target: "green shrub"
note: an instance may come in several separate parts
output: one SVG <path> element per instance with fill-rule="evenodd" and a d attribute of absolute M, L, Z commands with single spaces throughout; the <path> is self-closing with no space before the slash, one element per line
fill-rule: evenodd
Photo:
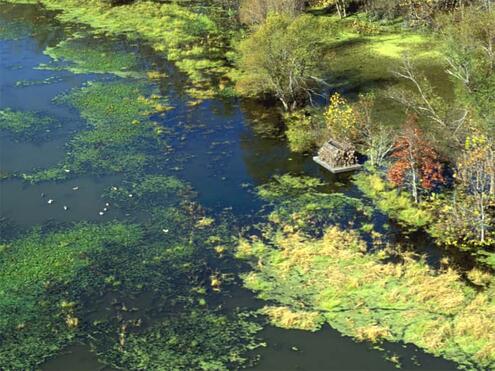
<path fill-rule="evenodd" d="M 377 173 L 373 174 L 361 173 L 355 177 L 354 182 L 365 195 L 374 201 L 376 205 L 381 211 L 405 226 L 414 229 L 422 228 L 428 226 L 432 221 L 432 215 L 425 209 L 413 202 L 410 196 L 407 192 L 397 190 L 393 188 L 381 177 Z"/>

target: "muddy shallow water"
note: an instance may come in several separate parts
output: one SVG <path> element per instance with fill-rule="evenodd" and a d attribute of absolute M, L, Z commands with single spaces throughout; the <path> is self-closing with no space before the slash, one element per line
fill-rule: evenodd
<path fill-rule="evenodd" d="M 169 173 L 189 182 L 198 194 L 198 202 L 215 214 L 229 209 L 242 223 L 250 224 L 262 205 L 253 193 L 253 187 L 264 183 L 274 175 L 288 172 L 322 177 L 328 184 L 328 190 L 356 194 L 348 176 L 335 177 L 324 172 L 306 156 L 291 154 L 280 135 L 266 135 L 262 129 L 276 119 L 272 108 L 261 107 L 248 102 L 208 100 L 191 107 L 180 86 L 183 76 L 144 46 L 129 43 L 125 46 L 135 54 L 143 66 L 155 65 L 167 70 L 168 76 L 160 82 L 160 87 L 175 109 L 164 116 L 157 115 L 153 119 L 172 131 L 171 145 L 174 149 L 169 162 L 165 166 Z M 29 32 L 14 39 L 0 39 L 0 107 L 49 113 L 63 123 L 62 128 L 56 129 L 50 139 L 41 143 L 14 140 L 7 133 L 0 133 L 0 168 L 3 174 L 21 174 L 34 169 L 50 167 L 62 160 L 68 139 L 86 126 L 75 110 L 51 102 L 54 97 L 89 80 L 110 78 L 105 75 L 78 75 L 65 71 L 48 71 L 37 69 L 40 64 L 50 62 L 50 58 L 43 53 L 46 47 L 55 45 L 71 33 L 54 20 L 53 15 L 35 6 L 15 6 L 0 4 L 0 22 L 7 26 L 14 20 L 22 23 Z M 22 231 L 37 225 L 80 221 L 101 222 L 125 217 L 125 213 L 117 208 L 100 215 L 105 203 L 104 190 L 120 181 L 120 176 L 95 177 L 90 174 L 61 182 L 47 182 L 31 185 L 19 179 L 3 180 L 0 184 L 0 207 L 2 215 Z M 261 370 L 380 370 L 395 369 L 394 364 L 386 360 L 383 351 L 376 350 L 366 343 L 357 343 L 328 327 L 315 333 L 266 327 L 260 334 L 268 346 L 255 351 L 261 357 L 254 369 Z M 106 369 L 85 345 L 75 344 L 43 366 L 43 370 L 93 370 Z M 457 369 L 452 363 L 428 355 L 414 347 L 397 344 L 384 344 L 387 353 L 400 355 L 404 369 Z M 251 293 L 238 287 L 233 287 L 224 295 L 216 299 L 225 308 L 256 308 L 260 303 Z"/>

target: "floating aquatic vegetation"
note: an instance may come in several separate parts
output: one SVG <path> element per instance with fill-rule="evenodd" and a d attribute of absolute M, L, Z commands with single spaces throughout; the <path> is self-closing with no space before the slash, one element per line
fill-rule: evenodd
<path fill-rule="evenodd" d="M 342 333 L 362 341 L 379 342 L 384 340 L 412 343 L 429 352 L 457 362 L 466 367 L 492 369 L 495 365 L 495 279 L 472 271 L 472 275 L 485 285 L 483 290 L 476 290 L 465 282 L 456 271 L 450 268 L 433 271 L 421 257 L 410 253 L 399 254 L 391 247 L 375 240 L 375 247 L 371 253 L 368 244 L 356 230 L 344 230 L 340 227 L 324 225 L 322 235 L 308 234 L 295 218 L 274 218 L 270 215 L 270 228 L 263 228 L 263 239 L 256 235 L 241 239 L 237 249 L 237 257 L 251 261 L 253 270 L 243 276 L 245 286 L 256 292 L 260 298 L 272 302 L 262 310 L 273 323 L 283 327 L 317 329 L 325 322 Z M 259 192 L 275 202 L 275 208 L 288 209 L 287 215 L 297 215 L 304 212 L 304 206 L 295 201 L 295 206 L 283 202 L 285 194 L 265 186 Z M 318 182 L 308 179 L 298 183 L 289 178 L 281 182 L 291 185 L 292 198 L 298 199 L 298 192 L 305 187 L 316 187 Z"/>
<path fill-rule="evenodd" d="M 26 87 L 40 85 L 47 85 L 60 82 L 63 80 L 62 77 L 58 76 L 52 76 L 45 79 L 39 80 L 20 80 L 16 82 L 16 87 Z"/>
<path fill-rule="evenodd" d="M 355 183 L 364 194 L 375 202 L 376 206 L 383 212 L 396 220 L 405 226 L 412 229 L 416 229 L 430 225 L 432 216 L 429 212 L 414 204 L 410 196 L 405 192 L 401 192 L 389 186 L 389 184 L 377 174 L 371 174 L 361 173 L 355 177 Z"/>
<path fill-rule="evenodd" d="M 76 339 L 90 342 L 107 363 L 130 369 L 165 367 L 181 369 L 181 365 L 187 368 L 222 369 L 246 363 L 245 353 L 256 346 L 255 335 L 260 327 L 242 316 L 227 316 L 208 309 L 207 293 L 219 290 L 209 279 L 212 271 L 208 261 L 215 258 L 214 246 L 228 245 L 231 238 L 224 226 L 211 219 L 206 229 L 197 225 L 205 218 L 204 211 L 192 201 L 187 186 L 175 178 L 153 175 L 127 185 L 134 193 L 127 193 L 120 203 L 124 208 L 147 213 L 150 217 L 140 225 L 114 222 L 100 226 L 84 224 L 53 232 L 36 230 L 26 236 L 2 245 L 0 256 L 0 331 L 2 338 L 0 345 L 0 364 L 7 369 L 31 369 Z M 111 302 L 98 300 L 105 293 L 111 293 L 115 299 Z M 132 300 L 144 294 L 148 299 Z M 115 191 L 120 195 L 123 190 L 120 185 Z M 150 328 L 148 320 L 153 317 L 153 324 Z M 192 309 L 202 305 L 202 310 Z M 114 207 L 113 200 L 108 205 Z"/>
<path fill-rule="evenodd" d="M 160 80 L 168 76 L 167 75 L 167 74 L 163 72 L 159 71 L 147 71 L 146 74 L 147 78 L 151 80 Z"/>
<path fill-rule="evenodd" d="M 241 315 L 237 315 L 230 317 L 207 310 L 194 310 L 178 314 L 162 321 L 141 333 L 130 333 L 121 344 L 115 344 L 113 348 L 103 354 L 104 360 L 109 364 L 131 370 L 153 369 L 158 370 L 193 370 L 228 370 L 249 364 L 249 359 L 245 356 L 245 351 L 255 349 L 260 344 L 254 340 L 255 334 L 260 330 L 260 326 Z"/>
<path fill-rule="evenodd" d="M 16 138 L 26 140 L 40 140 L 45 139 L 53 129 L 61 126 L 60 122 L 50 117 L 40 113 L 35 112 L 17 111 L 7 108 L 0 111 L 0 130 L 4 130 L 10 133 Z"/>
<path fill-rule="evenodd" d="M 126 210 L 135 210 L 141 208 L 148 208 L 163 205 L 176 205 L 189 198 L 192 194 L 190 187 L 174 177 L 158 175 L 145 175 L 137 182 L 126 182 L 126 184 L 118 186 L 112 186 L 102 197 L 111 200 L 112 204 L 118 205 Z"/>
<path fill-rule="evenodd" d="M 123 34 L 132 39 L 140 38 L 149 42 L 156 51 L 164 53 L 169 60 L 174 62 L 180 70 L 187 74 L 195 85 L 201 86 L 206 80 L 214 80 L 228 71 L 222 50 L 227 46 L 217 24 L 205 14 L 204 9 L 197 9 L 193 6 L 187 8 L 174 3 L 159 3 L 148 1 L 138 1 L 128 4 L 112 7 L 108 2 L 99 0 L 88 2 L 82 2 L 75 0 L 42 0 L 42 4 L 49 9 L 61 10 L 58 18 L 65 22 L 75 22 L 87 24 L 99 32 L 112 35 Z M 8 0 L 14 3 L 35 3 L 29 0 Z"/>
<path fill-rule="evenodd" d="M 76 74 L 83 73 L 104 73 L 113 74 L 122 77 L 143 77 L 145 74 L 138 72 L 138 58 L 131 52 L 124 50 L 120 42 L 111 40 L 107 40 L 101 41 L 99 36 L 88 36 L 84 37 L 80 36 L 62 41 L 54 47 L 49 47 L 43 52 L 55 61 L 60 62 L 66 62 L 66 65 L 60 63 L 47 65 L 39 67 L 43 69 L 66 69 Z"/>
<path fill-rule="evenodd" d="M 74 284 L 80 289 L 90 282 L 83 272 L 90 270 L 91 262 L 87 255 L 104 249 L 107 244 L 130 244 L 139 240 L 141 235 L 136 227 L 125 227 L 120 224 L 105 226 L 96 226 L 82 225 L 64 232 L 43 235 L 40 230 L 36 230 L 24 237 L 2 245 L 0 256 L 0 331 L 1 335 L 0 350 L 0 363 L 4 369 L 30 369 L 58 351 L 77 335 L 78 329 L 75 322 L 77 305 L 64 306 L 60 303 L 71 302 L 74 291 L 65 291 Z M 68 319 L 72 326 L 67 326 Z"/>
<path fill-rule="evenodd" d="M 300 230 L 312 235 L 318 235 L 324 230 L 325 226 L 338 224 L 344 226 L 351 224 L 359 224 L 367 220 L 371 212 L 360 200 L 336 193 L 329 194 L 318 191 L 324 185 L 319 179 L 308 177 L 297 177 L 286 174 L 281 176 L 275 176 L 273 181 L 259 187 L 258 192 L 260 197 L 272 204 L 273 210 L 268 217 L 271 222 L 283 224 L 295 230 Z"/>
<path fill-rule="evenodd" d="M 152 105 L 146 97 L 152 95 L 153 91 L 151 86 L 143 82 L 138 82 L 122 80 L 113 82 L 91 82 L 81 89 L 75 89 L 68 94 L 60 96 L 55 101 L 59 103 L 68 103 L 79 110 L 82 117 L 88 120 L 95 127 L 117 121 L 116 125 L 132 124 L 139 128 L 137 124 L 148 121 L 148 115 L 154 112 Z M 163 102 L 165 98 L 155 94 L 154 96 L 158 102 Z"/>
<path fill-rule="evenodd" d="M 74 174 L 91 173 L 101 175 L 111 173 L 134 173 L 140 171 L 152 162 L 154 154 L 163 154 L 166 145 L 164 141 L 165 131 L 148 118 L 156 109 L 156 105 L 166 105 L 166 99 L 154 94 L 152 98 L 145 98 L 153 93 L 150 86 L 146 82 L 136 81 L 122 81 L 89 83 L 81 89 L 75 89 L 68 94 L 57 97 L 55 102 L 68 104 L 79 110 L 80 114 L 89 123 L 89 130 L 79 132 L 69 143 L 67 155 L 62 163 L 57 168 L 44 170 L 23 176 L 25 179 L 34 182 L 48 180 L 59 180 Z"/>
<path fill-rule="evenodd" d="M 0 19 L 0 40 L 18 40 L 30 36 L 32 32 L 32 29 L 30 25 L 26 23 L 19 20 L 10 20 Z"/>

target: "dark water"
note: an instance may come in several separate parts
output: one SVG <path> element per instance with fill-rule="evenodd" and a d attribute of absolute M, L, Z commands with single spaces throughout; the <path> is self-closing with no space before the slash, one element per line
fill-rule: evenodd
<path fill-rule="evenodd" d="M 144 65 L 151 65 L 167 70 L 169 77 L 160 84 L 175 109 L 164 118 L 158 116 L 154 119 L 173 131 L 174 161 L 170 162 L 170 171 L 191 183 L 197 192 L 201 204 L 216 213 L 228 209 L 241 220 L 248 222 L 261 206 L 252 191 L 253 187 L 267 181 L 271 176 L 288 172 L 322 177 L 329 184 L 328 191 L 355 192 L 346 176 L 336 177 L 323 172 L 309 157 L 291 154 L 276 129 L 277 116 L 273 108 L 258 106 L 250 102 L 210 100 L 192 108 L 181 90 L 184 78 L 163 60 L 144 46 L 129 44 Z M 64 106 L 51 103 L 54 97 L 91 79 L 102 79 L 106 76 L 77 75 L 64 71 L 44 71 L 35 68 L 41 63 L 49 63 L 51 59 L 42 53 L 46 47 L 55 45 L 71 33 L 55 22 L 52 14 L 44 12 L 35 6 L 13 6 L 0 4 L 0 21 L 21 20 L 29 32 L 15 40 L 0 40 L 0 107 L 43 112 L 58 118 L 63 124 L 48 141 L 41 143 L 17 142 L 3 132 L 0 137 L 0 168 L 3 173 L 23 173 L 33 169 L 50 167 L 61 161 L 65 152 L 65 144 L 74 133 L 84 128 L 84 124 L 76 112 Z M 31 185 L 19 180 L 1 181 L 0 206 L 2 216 L 21 228 L 54 222 L 91 221 L 104 221 L 123 216 L 121 211 L 112 209 L 103 215 L 98 214 L 105 204 L 102 194 L 106 188 L 121 181 L 119 176 L 96 177 L 86 176 L 63 182 Z M 255 352 L 261 356 L 255 370 L 388 370 L 396 367 L 384 358 L 385 352 L 372 349 L 370 345 L 356 342 L 327 327 L 316 333 L 266 327 L 261 334 L 268 346 Z M 47 362 L 43 369 L 51 371 L 107 369 L 96 360 L 96 356 L 85 346 L 76 344 L 57 357 Z M 399 344 L 384 345 L 386 353 L 399 355 L 405 369 L 443 370 L 457 368 L 452 363 L 427 355 L 413 347 L 405 347 Z M 255 308 L 260 305 L 250 292 L 234 286 L 225 297 L 218 299 L 225 308 Z M 53 83 L 17 86 L 18 81 L 42 81 L 49 78 Z M 53 199 L 54 203 L 48 204 L 48 199 Z"/>

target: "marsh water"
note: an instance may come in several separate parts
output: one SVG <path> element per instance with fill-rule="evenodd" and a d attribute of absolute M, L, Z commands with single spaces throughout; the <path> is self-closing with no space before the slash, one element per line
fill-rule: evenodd
<path fill-rule="evenodd" d="M 56 96 L 91 80 L 112 81 L 118 78 L 105 74 L 75 74 L 64 69 L 39 69 L 40 65 L 63 63 L 53 61 L 44 52 L 47 47 L 52 47 L 79 30 L 83 26 L 58 24 L 53 14 L 33 5 L 18 6 L 0 4 L 0 19 L 2 30 L 12 36 L 0 39 L 0 109 L 27 110 L 45 113 L 57 118 L 63 125 L 54 130 L 46 141 L 19 141 L 4 132 L 0 137 L 0 161 L 2 176 L 0 195 L 1 216 L 11 227 L 1 233 L 21 233 L 35 226 L 82 221 L 103 222 L 130 216 L 116 207 L 101 215 L 105 203 L 104 190 L 121 182 L 121 175 L 75 177 L 67 181 L 31 184 L 11 175 L 54 166 L 63 159 L 67 143 L 74 134 L 85 129 L 85 123 L 74 109 L 52 102 Z M 290 153 L 278 127 L 275 108 L 231 99 L 206 100 L 197 105 L 191 105 L 183 89 L 185 78 L 161 57 L 139 41 L 114 40 L 101 38 L 98 43 L 107 43 L 109 49 L 130 51 L 137 57 L 143 70 L 152 67 L 168 73 L 159 83 L 160 90 L 174 109 L 165 115 L 157 115 L 152 119 L 171 132 L 170 143 L 173 149 L 164 161 L 167 173 L 189 182 L 198 194 L 198 202 L 213 214 L 227 213 L 240 225 L 253 223 L 259 215 L 262 204 L 253 191 L 255 187 L 268 181 L 273 175 L 288 173 L 320 176 L 328 185 L 326 191 L 357 194 L 348 176 L 333 176 L 322 170 L 309 157 Z M 456 369 L 454 364 L 426 354 L 414 347 L 400 344 L 383 344 L 384 350 L 378 350 L 365 343 L 357 343 L 328 327 L 315 333 L 280 329 L 268 326 L 259 335 L 268 346 L 255 350 L 261 356 L 254 369 L 261 370 L 381 370 L 394 369 L 395 365 L 384 358 L 386 354 L 398 354 L 405 369 Z M 85 344 L 75 344 L 45 364 L 42 369 L 49 371 L 106 369 Z M 261 305 L 252 293 L 234 284 L 213 299 L 227 310 L 231 308 L 255 309 Z M 56 200 L 48 205 L 47 199 Z"/>

